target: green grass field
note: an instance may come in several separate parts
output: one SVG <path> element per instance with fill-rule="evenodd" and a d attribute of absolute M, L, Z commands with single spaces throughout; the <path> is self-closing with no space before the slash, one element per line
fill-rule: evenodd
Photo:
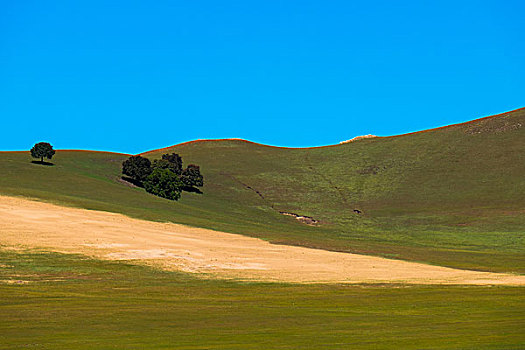
<path fill-rule="evenodd" d="M 184 193 L 180 202 L 171 202 L 148 194 L 119 180 L 122 162 L 128 155 L 101 152 L 59 151 L 53 159 L 54 166 L 33 165 L 28 152 L 0 152 L 0 194 L 23 196 L 77 207 L 115 212 L 149 220 L 174 222 L 255 236 L 274 242 L 392 257 L 460 268 L 525 273 L 525 109 L 470 123 L 397 137 L 370 139 L 331 147 L 304 149 L 283 149 L 234 140 L 193 142 L 146 154 L 153 159 L 171 151 L 181 154 L 185 162 L 199 164 L 205 177 L 204 194 Z M 0 248 L 0 349 L 461 349 L 523 349 L 525 345 L 525 301 L 523 287 L 410 286 L 404 285 L 303 285 L 206 280 L 182 273 L 165 272 L 142 266 L 90 259 L 80 256 L 38 251 L 14 251 Z M 322 222 L 317 226 L 307 226 L 278 211 L 309 215 Z"/>
<path fill-rule="evenodd" d="M 0 280 L 29 281 L 25 283 L 0 284 L 0 349 L 300 349 L 522 349 L 525 342 L 525 301 L 522 287 L 486 287 L 346 285 L 298 285 L 233 282 L 195 279 L 185 274 L 163 272 L 149 268 L 121 263 L 92 260 L 79 256 L 40 252 L 13 252 L 0 250 Z"/>
<path fill-rule="evenodd" d="M 118 181 L 122 162 L 128 156 L 111 153 L 75 151 L 58 151 L 51 167 L 32 164 L 28 152 L 0 152 L 2 171 L 0 179 L 0 193 L 27 196 L 74 206 L 110 211 L 150 220 L 169 221 L 260 237 L 273 242 L 376 255 L 454 267 L 503 272 L 525 273 L 525 126 L 525 108 L 498 116 L 460 125 L 396 137 L 369 139 L 331 147 L 300 149 L 275 148 L 237 140 L 191 142 L 146 154 L 156 159 L 163 153 L 172 151 L 181 154 L 186 164 L 193 163 L 199 164 L 205 177 L 204 195 L 185 193 L 179 202 L 171 202 L 151 195 Z M 318 227 L 307 226 L 288 216 L 280 215 L 279 210 L 312 216 L 322 222 Z M 354 214 L 354 209 L 362 210 L 362 214 Z"/>

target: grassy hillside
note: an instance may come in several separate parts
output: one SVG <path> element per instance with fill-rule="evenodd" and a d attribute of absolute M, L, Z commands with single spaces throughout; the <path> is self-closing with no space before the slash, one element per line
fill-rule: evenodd
<path fill-rule="evenodd" d="M 229 282 L 213 280 L 199 280 L 184 274 L 166 272 L 122 263 L 92 260 L 73 255 L 52 254 L 41 252 L 12 252 L 0 250 L 0 262 L 4 265 L 0 272 L 0 349 L 307 349 L 522 349 L 525 341 L 525 302 L 522 287 L 402 286 L 297 285 Z"/>
<path fill-rule="evenodd" d="M 347 144 L 321 148 L 293 149 L 270 147 L 239 140 L 197 141 L 147 153 L 147 157 L 156 158 L 167 151 L 180 153 L 186 163 L 200 164 L 206 182 L 202 195 L 185 193 L 179 202 L 171 202 L 148 194 L 119 181 L 120 165 L 127 155 L 97 152 L 59 151 L 54 159 L 55 166 L 47 167 L 30 163 L 29 152 L 0 152 L 2 171 L 0 179 L 0 193 L 27 196 L 93 209 L 107 210 L 152 220 L 164 220 L 256 236 L 276 242 L 400 258 L 448 266 L 495 271 L 525 272 L 525 108 L 464 124 L 396 137 L 365 139 Z M 321 222 L 316 226 L 308 226 L 278 211 L 310 216 Z"/>

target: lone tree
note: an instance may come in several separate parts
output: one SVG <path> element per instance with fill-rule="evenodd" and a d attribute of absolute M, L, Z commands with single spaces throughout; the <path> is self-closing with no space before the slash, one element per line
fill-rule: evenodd
<path fill-rule="evenodd" d="M 144 187 L 146 191 L 155 195 L 172 200 L 177 200 L 180 198 L 182 189 L 184 185 L 177 174 L 173 173 L 171 170 L 160 168 L 155 168 L 152 172 L 146 179 L 144 182 Z"/>
<path fill-rule="evenodd" d="M 43 165 L 44 161 L 44 157 L 48 159 L 51 159 L 55 153 L 55 149 L 54 151 L 53 148 L 50 143 L 44 142 L 38 142 L 40 143 L 36 143 L 30 151 L 33 158 L 40 158 L 40 161 Z"/>
<path fill-rule="evenodd" d="M 139 156 L 132 156 L 123 162 L 122 166 L 122 170 L 123 174 L 128 176 L 136 182 L 136 183 L 141 185 L 148 175 L 150 175 L 152 171 L 151 167 L 151 163 L 149 159 Z"/>

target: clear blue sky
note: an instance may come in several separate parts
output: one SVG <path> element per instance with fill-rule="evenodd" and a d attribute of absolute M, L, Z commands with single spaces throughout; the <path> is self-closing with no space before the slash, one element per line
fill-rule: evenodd
<path fill-rule="evenodd" d="M 293 147 L 332 144 L 361 134 L 392 135 L 460 122 L 525 106 L 525 1 L 297 1 L 293 0 L 237 1 L 150 1 L 0 1 L 0 150 L 25 150 L 41 139 L 51 142 L 56 148 L 93 149 L 135 153 L 195 139 L 237 137 L 268 144 Z"/>

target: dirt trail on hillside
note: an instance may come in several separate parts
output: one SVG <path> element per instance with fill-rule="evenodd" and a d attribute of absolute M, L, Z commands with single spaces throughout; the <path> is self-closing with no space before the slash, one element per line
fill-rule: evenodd
<path fill-rule="evenodd" d="M 168 223 L 158 223 L 130 218 L 119 214 L 70 208 L 19 198 L 0 196 L 0 245 L 4 248 L 43 248 L 58 252 L 79 253 L 102 259 L 119 260 L 130 260 L 160 267 L 165 269 L 207 274 L 212 277 L 267 281 L 329 283 L 406 283 L 429 284 L 492 284 L 525 285 L 525 276 L 460 270 L 376 257 L 273 244 L 255 238 Z"/>

